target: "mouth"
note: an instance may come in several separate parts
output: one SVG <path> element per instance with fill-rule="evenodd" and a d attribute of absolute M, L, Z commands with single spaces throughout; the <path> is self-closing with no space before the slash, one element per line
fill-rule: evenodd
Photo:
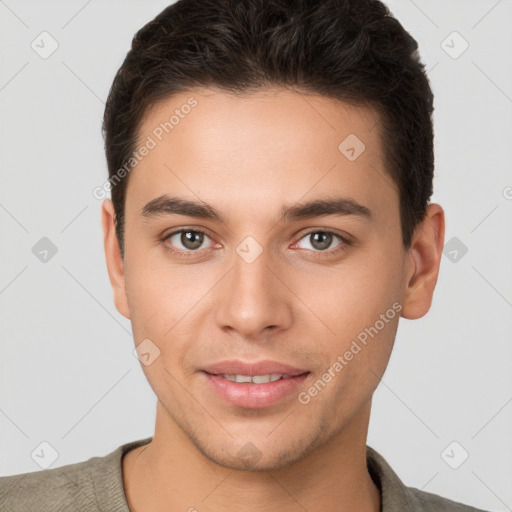
<path fill-rule="evenodd" d="M 201 372 L 205 377 L 209 390 L 222 400 L 233 406 L 254 409 L 266 408 L 279 403 L 290 397 L 304 382 L 311 371 L 272 361 L 264 361 L 257 363 L 249 363 L 234 360 L 226 361 L 205 368 Z"/>
<path fill-rule="evenodd" d="M 216 376 L 218 376 L 233 382 L 240 383 L 267 384 L 265 383 L 274 382 L 283 379 L 291 378 L 293 376 L 287 375 L 277 374 L 255 375 L 226 374 L 221 374 Z"/>

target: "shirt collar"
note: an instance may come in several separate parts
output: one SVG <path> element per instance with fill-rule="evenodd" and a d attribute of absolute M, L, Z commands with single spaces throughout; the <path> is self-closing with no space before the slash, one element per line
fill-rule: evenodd
<path fill-rule="evenodd" d="M 374 449 L 367 445 L 367 464 L 368 470 L 372 479 L 380 491 L 381 497 L 381 507 L 380 512 L 391 512 L 396 510 L 401 511 L 414 504 L 408 489 L 384 458 Z"/>
<path fill-rule="evenodd" d="M 133 441 L 122 445 L 104 459 L 110 459 L 110 463 L 102 465 L 102 469 L 98 468 L 94 476 L 95 490 L 100 503 L 105 502 L 111 503 L 114 507 L 115 512 L 130 512 L 124 490 L 122 474 L 122 458 L 124 454 L 135 448 L 149 443 L 153 437 Z M 367 445 L 367 466 L 370 476 L 379 490 L 381 497 L 381 507 L 380 512 L 391 512 L 397 510 L 401 511 L 414 504 L 407 488 L 384 458 L 374 449 Z"/>

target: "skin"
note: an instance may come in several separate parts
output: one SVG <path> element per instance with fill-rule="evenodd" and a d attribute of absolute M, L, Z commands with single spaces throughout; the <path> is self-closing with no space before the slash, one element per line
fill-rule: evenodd
<path fill-rule="evenodd" d="M 123 482 L 131 511 L 163 510 L 235 511 L 242 507 L 248 511 L 350 510 L 379 511 L 381 496 L 366 467 L 366 443 L 372 396 L 389 361 L 400 316 L 412 320 L 428 313 L 437 279 L 444 240 L 444 211 L 438 204 L 429 204 L 424 221 L 416 228 L 411 248 L 406 252 L 402 244 L 397 187 L 386 173 L 377 114 L 371 109 L 353 106 L 321 96 L 306 96 L 284 89 L 270 89 L 241 97 L 215 90 L 198 89 L 166 99 L 148 111 L 139 128 L 141 142 L 191 96 L 199 103 L 130 173 L 126 198 L 125 257 L 122 261 L 114 229 L 114 209 L 108 198 L 101 207 L 107 265 L 117 310 L 131 321 L 136 345 L 148 337 L 161 352 L 149 366 L 141 365 L 158 399 L 154 438 L 149 445 L 132 450 L 123 459 Z M 199 370 L 209 364 L 232 358 L 246 361 L 277 360 L 311 372 L 299 391 L 307 391 L 350 346 L 356 336 L 374 323 L 397 301 L 403 308 L 307 405 L 300 403 L 295 392 L 274 406 L 257 409 L 234 407 L 209 390 Z M 352 198 L 374 212 L 371 220 L 355 215 L 323 216 L 280 223 L 281 207 L 334 195 Z M 164 193 L 211 204 L 227 216 L 227 223 L 172 214 L 146 218 L 140 214 L 145 204 Z M 186 228 L 206 231 L 202 244 L 188 259 L 177 256 L 189 249 L 178 236 L 162 241 L 165 235 Z M 353 243 L 330 255 L 309 234 L 327 231 L 350 237 Z M 337 147 L 350 134 L 355 134 L 367 147 L 355 161 L 349 161 Z M 254 238 L 262 249 L 260 257 L 248 264 L 235 250 L 248 235 Z M 260 459 L 248 463 L 238 451 L 251 442 Z M 338 249 L 343 242 L 334 235 L 327 249 Z"/>

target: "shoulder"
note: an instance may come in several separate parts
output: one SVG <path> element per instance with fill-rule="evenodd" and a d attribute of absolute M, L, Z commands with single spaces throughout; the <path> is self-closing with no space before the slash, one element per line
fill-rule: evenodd
<path fill-rule="evenodd" d="M 426 492 L 413 487 L 407 487 L 391 467 L 382 455 L 372 448 L 367 445 L 367 467 L 372 478 L 379 489 L 381 494 L 382 504 L 382 512 L 460 512 L 487 512 L 468 505 L 451 500 L 432 493 Z"/>
<path fill-rule="evenodd" d="M 480 509 L 458 502 L 446 498 L 411 487 L 407 487 L 408 498 L 410 503 L 416 507 L 418 507 L 412 510 L 420 510 L 423 512 L 437 512 L 441 511 L 445 512 L 487 512 Z"/>
<path fill-rule="evenodd" d="M 94 461 L 97 457 L 85 461 L 56 468 L 14 475 L 0 478 L 0 509 L 4 512 L 45 510 L 47 511 L 70 510 L 74 507 L 86 510 L 98 510 L 94 503 L 94 490 L 91 476 L 97 463 Z"/>
<path fill-rule="evenodd" d="M 134 447 L 148 440 L 137 440 L 120 446 L 107 455 L 93 457 L 85 461 L 45 470 L 0 477 L 0 511 L 5 512 L 33 512 L 37 511 L 54 512 L 68 510 L 86 510 L 92 512 L 108 509 L 113 512 L 128 512 L 123 489 L 121 460 L 124 453 Z"/>

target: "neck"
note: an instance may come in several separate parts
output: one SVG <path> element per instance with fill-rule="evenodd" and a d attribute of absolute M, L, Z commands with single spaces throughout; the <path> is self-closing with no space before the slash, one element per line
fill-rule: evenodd
<path fill-rule="evenodd" d="M 379 490 L 371 478 L 366 465 L 366 440 L 371 402 L 362 407 L 337 435 L 302 459 L 284 468 L 270 471 L 240 471 L 220 466 L 201 453 L 170 418 L 162 405 L 158 402 L 154 439 L 148 444 L 128 452 L 123 459 L 123 480 L 128 503 L 132 512 L 141 512 L 145 510 L 223 511 L 228 512 L 239 510 L 241 502 L 245 511 L 251 512 L 270 511 L 288 512 L 299 510 L 335 510 L 341 512 L 357 510 L 364 512 L 379 512 L 381 499 Z"/>

